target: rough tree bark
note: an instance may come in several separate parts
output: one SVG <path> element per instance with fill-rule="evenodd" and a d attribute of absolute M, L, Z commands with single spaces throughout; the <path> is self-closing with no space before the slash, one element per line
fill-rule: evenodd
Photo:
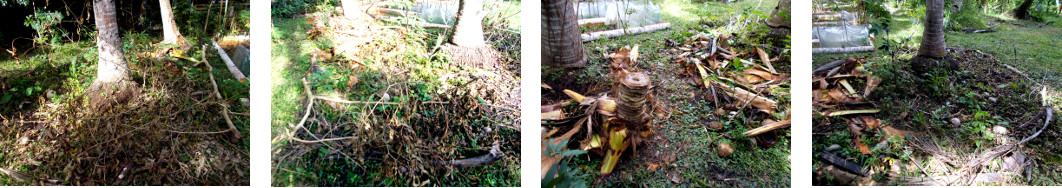
<path fill-rule="evenodd" d="M 926 0 L 926 8 L 925 12 L 926 18 L 924 28 L 923 38 L 918 52 L 918 56 L 922 56 L 934 58 L 942 58 L 945 54 L 945 44 L 943 28 L 944 15 L 943 14 L 944 0 Z"/>
<path fill-rule="evenodd" d="M 946 58 L 946 47 L 943 28 L 944 24 L 944 0 L 926 0 L 925 20 L 923 36 L 917 56 L 912 58 L 911 69 L 918 75 L 925 73 L 931 73 L 935 70 L 954 70 L 958 68 L 957 64 L 950 59 Z"/>
<path fill-rule="evenodd" d="M 1033 0 L 1025 0 L 1025 1 L 1016 8 L 1015 7 L 1014 14 L 1015 18 L 1020 19 L 1028 19 L 1029 17 L 1028 11 L 1031 6 L 1033 2 Z"/>
<path fill-rule="evenodd" d="M 483 0 L 461 0 L 460 2 L 459 9 L 456 20 L 455 29 L 453 35 L 451 35 L 450 42 L 458 46 L 467 47 L 474 47 L 485 46 L 485 43 L 482 26 L 483 15 L 480 13 L 482 12 Z"/>
<path fill-rule="evenodd" d="M 581 67 L 585 66 L 586 59 L 579 26 L 573 4 L 571 0 L 542 0 L 542 31 L 541 36 L 542 46 L 542 52 L 541 57 L 544 65 L 551 65 L 561 67 Z"/>
<path fill-rule="evenodd" d="M 135 92 L 131 92 L 132 89 L 130 81 L 130 77 L 127 63 L 124 58 L 118 33 L 115 4 L 114 6 L 114 0 L 93 0 L 93 7 L 96 27 L 98 31 L 97 42 L 97 46 L 99 53 L 97 67 L 97 76 L 88 89 L 87 95 L 90 99 L 90 105 L 96 108 L 108 107 L 116 103 L 125 103 L 131 98 Z"/>

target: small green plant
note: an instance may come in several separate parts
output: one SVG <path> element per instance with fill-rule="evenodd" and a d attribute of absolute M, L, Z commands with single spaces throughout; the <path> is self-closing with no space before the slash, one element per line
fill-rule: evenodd
<path fill-rule="evenodd" d="M 555 187 L 559 188 L 580 187 L 587 187 L 588 184 L 587 179 L 589 179 L 588 174 L 579 173 L 579 169 L 570 167 L 566 158 L 579 155 L 586 154 L 588 151 L 580 150 L 570 150 L 566 148 L 569 141 L 568 139 L 564 139 L 555 144 L 548 141 L 542 141 L 547 147 L 543 154 L 552 157 L 563 158 L 560 162 L 553 164 L 549 170 L 546 173 L 541 185 L 544 187 Z"/>
<path fill-rule="evenodd" d="M 24 21 L 24 25 L 32 28 L 36 31 L 36 35 L 33 40 L 36 44 L 53 44 L 59 42 L 67 33 L 59 27 L 55 27 L 65 18 L 60 12 L 35 9 L 33 14 L 27 16 Z"/>
<path fill-rule="evenodd" d="M 929 78 L 925 80 L 924 84 L 929 87 L 932 91 L 932 95 L 939 97 L 946 97 L 950 96 L 950 85 L 951 77 L 948 72 L 943 70 L 937 69 L 930 73 L 924 73 L 923 76 Z"/>

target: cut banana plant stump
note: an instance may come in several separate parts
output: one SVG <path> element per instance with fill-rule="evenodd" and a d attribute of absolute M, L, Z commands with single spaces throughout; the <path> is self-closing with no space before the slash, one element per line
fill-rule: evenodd
<path fill-rule="evenodd" d="M 632 126 L 631 128 L 638 131 L 644 131 L 650 117 L 647 112 L 646 103 L 651 87 L 649 78 L 646 74 L 640 73 L 629 73 L 621 80 L 621 84 L 615 85 L 619 101 L 618 112 L 619 118 L 623 119 Z"/>
<path fill-rule="evenodd" d="M 648 113 L 647 107 L 652 86 L 647 74 L 636 72 L 624 75 L 619 84 L 614 86 L 615 94 L 618 96 L 616 114 L 618 118 L 607 121 L 603 126 L 606 131 L 604 136 L 608 142 L 608 148 L 605 148 L 606 152 L 606 156 L 601 167 L 601 175 L 608 175 L 613 170 L 621 155 L 625 152 L 627 148 L 632 146 L 636 148 L 640 144 L 642 139 L 646 138 L 652 134 L 652 130 L 649 125 L 651 122 L 651 117 Z M 636 135 L 629 135 L 634 132 Z"/>

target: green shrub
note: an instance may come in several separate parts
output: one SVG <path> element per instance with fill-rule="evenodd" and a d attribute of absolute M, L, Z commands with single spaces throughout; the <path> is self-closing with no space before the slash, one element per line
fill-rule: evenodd
<path fill-rule="evenodd" d="M 337 6 L 339 2 L 335 0 L 288 0 L 284 1 L 280 1 L 274 2 L 271 6 L 271 15 L 274 17 L 290 17 L 294 15 L 311 12 L 320 8 L 324 5 Z"/>
<path fill-rule="evenodd" d="M 34 13 L 25 18 L 24 25 L 32 28 L 36 31 L 36 35 L 33 40 L 36 44 L 53 44 L 58 42 L 61 38 L 66 36 L 66 33 L 59 27 L 55 27 L 65 18 L 62 14 L 56 11 L 50 11 L 35 9 Z"/>
<path fill-rule="evenodd" d="M 985 29 L 986 25 L 983 18 L 987 16 L 982 15 L 980 5 L 976 3 L 970 2 L 964 2 L 960 10 L 956 12 L 950 13 L 947 18 L 947 23 L 946 27 L 950 30 L 960 30 L 964 28 Z"/>

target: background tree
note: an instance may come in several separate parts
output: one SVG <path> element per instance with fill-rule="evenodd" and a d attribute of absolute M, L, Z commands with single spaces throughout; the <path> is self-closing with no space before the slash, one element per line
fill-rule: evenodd
<path fill-rule="evenodd" d="M 577 16 L 573 4 L 571 0 L 542 0 L 542 40 L 541 60 L 544 65 L 550 65 L 560 67 L 581 67 L 585 66 L 586 59 L 579 26 L 577 20 Z"/>
<path fill-rule="evenodd" d="M 782 27 L 789 28 L 790 26 L 791 10 L 790 12 L 791 5 L 790 7 L 791 0 L 779 0 L 778 4 L 771 14 L 770 18 L 766 22 L 769 26 L 774 27 Z"/>
<path fill-rule="evenodd" d="M 90 105 L 96 108 L 107 107 L 114 103 L 123 103 L 131 98 L 130 87 L 130 77 L 127 63 L 123 56 L 118 30 L 114 0 L 93 0 L 93 8 L 95 21 L 95 25 L 98 31 L 97 40 L 97 46 L 99 53 L 97 67 L 97 76 L 88 89 L 87 95 L 90 99 Z"/>
<path fill-rule="evenodd" d="M 160 10 L 162 19 L 164 38 L 162 42 L 164 44 L 178 44 L 183 47 L 188 45 L 187 41 L 183 37 L 177 27 L 175 23 L 171 5 L 170 0 L 160 0 Z"/>
<path fill-rule="evenodd" d="M 944 0 L 926 0 L 925 20 L 923 36 L 920 48 L 919 46 L 918 56 L 921 56 L 936 59 L 944 58 L 945 53 L 945 44 L 943 28 L 944 24 L 944 16 L 943 12 L 944 4 Z"/>
<path fill-rule="evenodd" d="M 476 47 L 485 46 L 486 43 L 484 37 L 482 26 L 483 16 L 482 12 L 483 0 L 460 0 L 459 9 L 456 20 L 454 33 L 451 35 L 450 42 L 458 46 L 467 47 Z"/>
<path fill-rule="evenodd" d="M 1029 9 L 1031 6 L 1033 2 L 1033 0 L 1024 0 L 1018 7 L 1014 9 L 1014 14 L 1015 18 L 1022 19 L 1028 19 L 1029 17 Z"/>
<path fill-rule="evenodd" d="M 926 0 L 926 5 L 923 37 L 917 55 L 911 59 L 911 70 L 920 75 L 927 73 L 932 73 L 936 70 L 954 70 L 958 68 L 956 63 L 946 57 L 946 48 L 944 34 L 944 0 Z"/>

